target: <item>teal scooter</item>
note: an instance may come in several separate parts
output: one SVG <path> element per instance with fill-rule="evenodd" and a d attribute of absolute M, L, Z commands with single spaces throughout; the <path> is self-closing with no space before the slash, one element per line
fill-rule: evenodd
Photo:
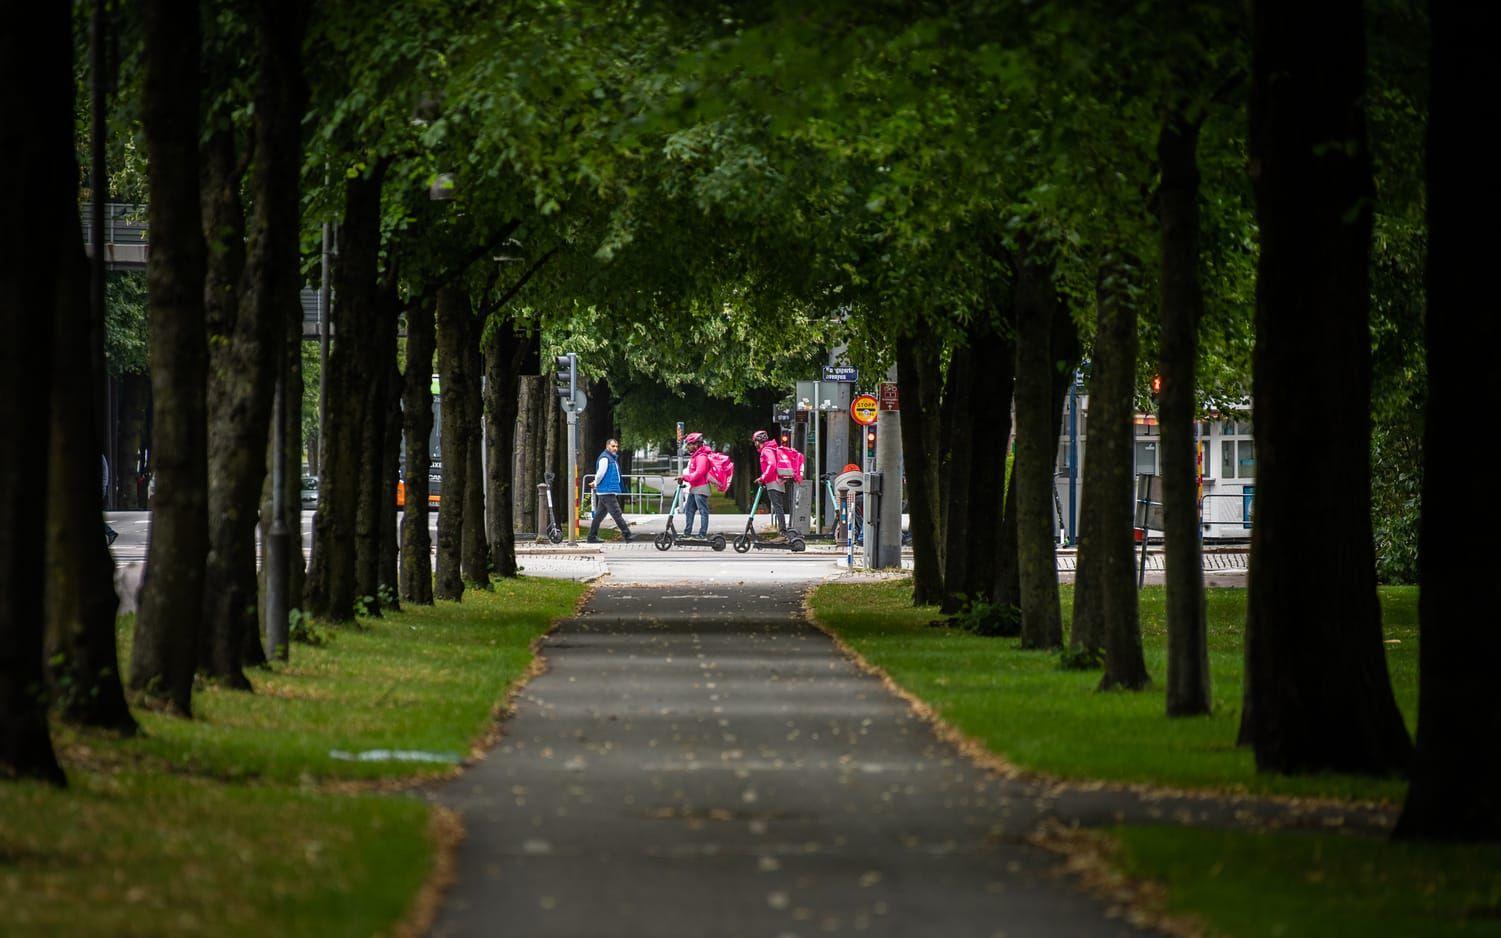
<path fill-rule="evenodd" d="M 654 544 L 659 551 L 667 551 L 676 546 L 707 546 L 716 552 L 724 550 L 728 542 L 723 533 L 715 533 L 708 537 L 693 537 L 690 532 L 683 535 L 677 534 L 674 520 L 688 486 L 680 483 L 677 487 L 669 513 L 666 528 L 663 532 L 659 533 L 654 540 Z"/>
<path fill-rule="evenodd" d="M 791 527 L 785 530 L 786 539 L 782 541 L 764 539 L 755 534 L 754 521 L 761 497 L 764 490 L 764 485 L 758 487 L 747 520 L 744 532 L 736 536 L 732 543 L 735 551 L 742 554 L 753 550 L 789 550 L 793 552 L 803 552 L 806 548 L 806 544 L 801 534 Z"/>

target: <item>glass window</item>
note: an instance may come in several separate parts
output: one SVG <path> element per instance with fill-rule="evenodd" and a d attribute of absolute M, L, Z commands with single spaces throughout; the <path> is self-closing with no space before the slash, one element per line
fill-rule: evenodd
<path fill-rule="evenodd" d="M 1239 461 L 1238 477 L 1242 479 L 1250 479 L 1255 477 L 1255 468 L 1256 464 L 1254 450 L 1254 440 L 1239 440 L 1238 445 Z"/>
<path fill-rule="evenodd" d="M 1224 479 L 1235 479 L 1235 442 L 1227 440 L 1220 442 L 1221 460 L 1220 477 Z"/>
<path fill-rule="evenodd" d="M 1236 426 L 1236 421 L 1232 420 L 1226 420 L 1222 426 L 1222 436 L 1231 436 L 1235 435 L 1237 431 Z"/>
<path fill-rule="evenodd" d="M 1157 471 L 1157 444 L 1153 442 L 1136 442 L 1136 473 L 1143 475 L 1155 475 Z"/>

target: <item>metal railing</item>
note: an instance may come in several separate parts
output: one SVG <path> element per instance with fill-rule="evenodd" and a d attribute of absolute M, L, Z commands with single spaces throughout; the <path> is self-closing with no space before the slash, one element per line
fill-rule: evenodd
<path fill-rule="evenodd" d="M 623 491 L 619 496 L 622 511 L 627 514 L 665 514 L 670 506 L 675 486 L 675 475 L 633 473 L 621 475 Z M 582 476 L 582 494 L 579 513 L 581 518 L 592 518 L 594 509 L 592 483 L 595 477 L 593 473 Z"/>
<path fill-rule="evenodd" d="M 104 243 L 144 244 L 149 243 L 148 206 L 143 204 L 127 203 L 105 203 Z M 79 204 L 79 209 L 85 244 L 92 244 L 92 203 L 84 202 Z"/>

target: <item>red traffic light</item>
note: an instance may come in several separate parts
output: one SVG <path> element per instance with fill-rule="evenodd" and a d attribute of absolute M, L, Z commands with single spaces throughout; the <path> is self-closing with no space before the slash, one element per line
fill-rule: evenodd
<path fill-rule="evenodd" d="M 1151 396 L 1155 399 L 1160 395 L 1162 388 L 1162 378 L 1159 374 L 1152 377 L 1150 385 L 1150 390 Z"/>

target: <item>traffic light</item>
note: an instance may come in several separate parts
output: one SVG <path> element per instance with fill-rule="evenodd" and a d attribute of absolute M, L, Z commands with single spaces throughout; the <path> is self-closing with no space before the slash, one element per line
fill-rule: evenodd
<path fill-rule="evenodd" d="M 780 445 L 784 447 L 790 447 L 792 444 L 792 434 L 790 429 L 783 428 L 780 433 Z"/>
<path fill-rule="evenodd" d="M 875 426 L 869 426 L 866 432 L 866 456 L 869 458 L 874 458 L 876 450 L 876 444 L 877 434 Z"/>
<path fill-rule="evenodd" d="M 576 397 L 577 381 L 576 353 L 570 353 L 556 357 L 556 364 L 555 386 L 558 397 L 566 402 L 572 401 Z"/>
<path fill-rule="evenodd" d="M 1162 389 L 1162 377 L 1158 374 L 1154 374 L 1150 383 L 1150 393 L 1151 399 L 1155 402 L 1158 400 Z"/>

